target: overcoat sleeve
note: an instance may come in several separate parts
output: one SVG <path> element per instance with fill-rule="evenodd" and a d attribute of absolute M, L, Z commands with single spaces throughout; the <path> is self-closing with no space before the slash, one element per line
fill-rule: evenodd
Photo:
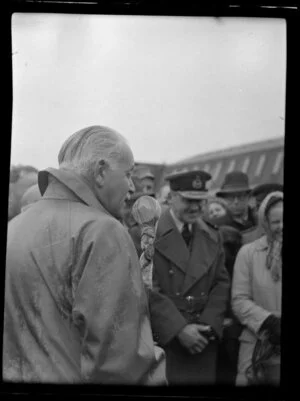
<path fill-rule="evenodd" d="M 116 384 L 137 384 L 142 382 L 155 358 L 152 334 L 148 315 L 147 302 L 138 265 L 138 260 L 131 240 L 128 233 L 114 222 L 105 222 L 93 222 L 86 226 L 77 244 L 77 259 L 76 266 L 73 272 L 73 320 L 79 331 L 82 343 L 81 362 L 81 372 L 84 381 L 93 383 Z"/>
<path fill-rule="evenodd" d="M 154 339 L 158 344 L 163 346 L 170 342 L 188 323 L 172 301 L 160 291 L 158 283 L 153 279 L 153 289 L 149 291 L 149 304 L 151 324 L 152 329 L 153 333 Z"/>
<path fill-rule="evenodd" d="M 230 295 L 230 282 L 228 273 L 225 267 L 225 257 L 223 248 L 221 245 L 221 238 L 219 235 L 219 243 L 220 245 L 217 257 L 212 268 L 214 271 L 214 277 L 213 282 L 208 295 L 208 300 L 204 309 L 199 319 L 203 323 L 211 326 L 214 330 L 220 339 L 222 337 L 224 316 L 227 309 L 229 299 Z"/>
<path fill-rule="evenodd" d="M 249 245 L 244 245 L 238 253 L 234 267 L 234 271 L 232 287 L 232 308 L 234 313 L 241 323 L 249 328 L 253 332 L 257 334 L 263 322 L 271 313 L 262 308 L 253 301 L 252 292 L 252 265 L 251 256 L 249 253 Z"/>

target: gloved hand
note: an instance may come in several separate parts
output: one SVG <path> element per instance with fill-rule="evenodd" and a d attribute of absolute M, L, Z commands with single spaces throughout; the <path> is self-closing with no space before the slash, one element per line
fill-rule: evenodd
<path fill-rule="evenodd" d="M 274 345 L 278 345 L 280 344 L 281 330 L 281 319 L 273 315 L 270 315 L 263 323 L 260 329 L 260 332 L 266 331 L 267 333 L 268 339 L 270 343 Z"/>

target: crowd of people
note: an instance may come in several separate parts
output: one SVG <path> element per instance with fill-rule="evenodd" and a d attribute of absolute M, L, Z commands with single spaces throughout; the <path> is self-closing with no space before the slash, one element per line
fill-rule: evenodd
<path fill-rule="evenodd" d="M 129 384 L 160 385 L 196 384 L 224 384 L 237 385 L 266 384 L 279 385 L 280 379 L 281 292 L 283 212 L 283 185 L 275 183 L 264 183 L 251 189 L 246 173 L 234 171 L 226 175 L 220 190 L 212 194 L 206 187 L 212 175 L 202 170 L 172 173 L 165 177 L 165 185 L 155 194 L 155 177 L 150 170 L 136 173 L 133 154 L 125 138 L 117 132 L 107 127 L 93 126 L 80 130 L 67 139 L 61 148 L 58 157 L 59 168 L 50 168 L 40 171 L 30 166 L 18 166 L 11 169 L 9 194 L 3 354 L 3 376 L 5 380 L 23 382 Z M 154 198 L 160 204 L 161 214 L 157 223 L 154 245 L 152 283 L 146 290 L 141 273 L 141 227 L 132 215 L 132 208 L 137 199 L 145 195 Z"/>

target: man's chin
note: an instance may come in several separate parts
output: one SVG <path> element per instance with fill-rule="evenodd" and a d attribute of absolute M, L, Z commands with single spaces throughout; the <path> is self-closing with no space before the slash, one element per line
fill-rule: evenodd
<path fill-rule="evenodd" d="M 195 223 L 199 218 L 200 216 L 200 214 L 195 214 L 197 215 L 186 215 L 184 220 L 185 220 L 186 223 L 191 224 Z"/>

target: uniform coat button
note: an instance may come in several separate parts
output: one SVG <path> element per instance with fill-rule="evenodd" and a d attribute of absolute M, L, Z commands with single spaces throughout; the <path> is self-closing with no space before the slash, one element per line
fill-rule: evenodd
<path fill-rule="evenodd" d="M 170 275 L 174 275 L 174 271 L 171 269 L 170 268 L 169 273 Z"/>
<path fill-rule="evenodd" d="M 177 293 L 174 295 L 179 296 L 181 295 L 180 292 L 175 292 Z"/>

